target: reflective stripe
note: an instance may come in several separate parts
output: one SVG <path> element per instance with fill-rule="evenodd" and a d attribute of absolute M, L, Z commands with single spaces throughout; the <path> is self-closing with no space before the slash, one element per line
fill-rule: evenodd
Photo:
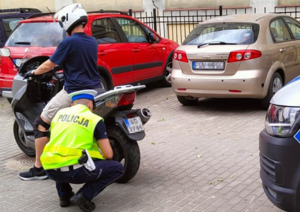
<path fill-rule="evenodd" d="M 48 153 L 52 153 L 50 154 L 62 152 L 65 153 L 63 154 L 68 156 L 63 156 L 65 160 L 67 157 L 71 157 L 78 156 L 78 158 L 82 156 L 82 151 L 81 149 L 77 149 L 68 147 L 58 146 L 45 146 L 43 152 Z M 89 155 L 93 158 L 104 159 L 100 152 L 97 150 L 88 150 Z M 61 155 L 57 155 L 57 157 L 61 157 Z M 49 156 L 51 157 L 55 157 L 54 154 L 53 156 Z M 58 159 L 61 160 L 63 159 Z M 49 160 L 44 160 L 47 161 Z"/>
<path fill-rule="evenodd" d="M 62 152 L 66 155 L 80 156 L 79 157 L 82 155 L 82 150 L 68 147 L 58 146 L 53 146 L 49 145 L 49 146 L 46 145 L 43 151 L 44 152 L 50 152 L 55 153 Z"/>

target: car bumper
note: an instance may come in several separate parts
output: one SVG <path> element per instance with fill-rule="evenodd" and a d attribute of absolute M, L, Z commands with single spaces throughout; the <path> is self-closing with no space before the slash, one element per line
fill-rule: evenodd
<path fill-rule="evenodd" d="M 300 203 L 299 199 L 300 195 L 299 189 L 300 175 L 300 145 L 293 137 L 287 138 L 282 138 L 271 136 L 264 130 L 259 135 L 260 164 L 261 167 L 260 172 L 260 176 L 262 181 L 262 185 L 265 193 L 271 202 L 278 207 L 284 210 L 291 211 L 300 211 Z"/>
<path fill-rule="evenodd" d="M 266 93 L 262 79 L 261 72 L 260 70 L 240 71 L 233 75 L 226 76 L 210 75 L 188 75 L 184 74 L 181 70 L 177 69 L 173 69 L 171 78 L 172 82 L 172 87 L 176 95 L 183 96 L 201 97 L 218 98 L 254 98 L 261 99 L 265 97 Z"/>
<path fill-rule="evenodd" d="M 12 77 L 10 76 L 0 75 L 0 95 L 1 93 L 1 96 L 3 91 L 8 91 L 6 90 L 10 91 L 11 90 L 14 77 L 13 75 Z"/>

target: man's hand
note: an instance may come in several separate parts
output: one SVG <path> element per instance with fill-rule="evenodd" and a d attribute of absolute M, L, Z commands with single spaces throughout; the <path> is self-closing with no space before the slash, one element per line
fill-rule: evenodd
<path fill-rule="evenodd" d="M 30 77 L 34 76 L 34 71 L 36 70 L 29 70 L 31 71 L 26 72 L 24 76 L 24 79 L 28 79 Z"/>

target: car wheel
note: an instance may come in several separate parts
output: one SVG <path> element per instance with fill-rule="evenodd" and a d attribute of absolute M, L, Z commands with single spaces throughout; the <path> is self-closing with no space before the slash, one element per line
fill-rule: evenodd
<path fill-rule="evenodd" d="M 170 59 L 169 58 L 165 67 L 164 74 L 163 72 L 163 77 L 164 77 L 162 81 L 162 85 L 166 87 L 170 87 L 171 85 L 171 80 L 172 64 L 172 56 Z"/>
<path fill-rule="evenodd" d="M 101 84 L 102 88 L 106 91 L 109 90 L 106 80 L 103 78 L 101 80 Z"/>
<path fill-rule="evenodd" d="M 177 96 L 178 101 L 183 105 L 188 106 L 196 105 L 198 101 L 198 98 L 193 97 L 181 96 Z"/>
<path fill-rule="evenodd" d="M 267 94 L 265 98 L 261 100 L 261 104 L 263 108 L 264 109 L 268 109 L 270 102 L 271 99 L 275 93 L 283 87 L 283 81 L 281 75 L 277 72 L 272 76 L 269 87 Z"/>

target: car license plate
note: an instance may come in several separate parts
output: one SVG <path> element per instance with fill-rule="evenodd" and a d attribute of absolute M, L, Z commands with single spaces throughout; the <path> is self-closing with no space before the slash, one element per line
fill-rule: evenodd
<path fill-rule="evenodd" d="M 193 61 L 192 65 L 194 70 L 224 70 L 224 62 L 201 62 Z"/>
<path fill-rule="evenodd" d="M 130 134 L 137 133 L 135 132 L 140 132 L 144 130 L 144 127 L 139 116 L 136 117 L 127 119 L 125 119 L 125 123 L 128 130 Z"/>
<path fill-rule="evenodd" d="M 29 59 L 14 59 L 14 62 L 17 67 L 18 67 L 23 63 L 27 61 Z"/>

